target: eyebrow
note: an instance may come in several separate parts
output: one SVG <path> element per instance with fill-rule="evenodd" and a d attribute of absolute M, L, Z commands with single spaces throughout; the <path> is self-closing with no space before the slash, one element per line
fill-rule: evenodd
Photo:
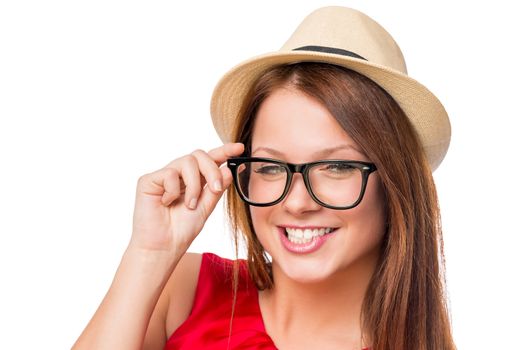
<path fill-rule="evenodd" d="M 326 157 L 337 151 L 342 150 L 347 150 L 345 149 L 353 150 L 357 152 L 362 155 L 364 153 L 354 146 L 349 144 L 343 144 L 333 147 L 331 147 L 314 152 L 313 156 L 317 158 L 321 158 Z M 258 147 L 252 151 L 252 155 L 258 151 L 264 151 L 270 154 L 279 158 L 283 159 L 285 158 L 285 154 L 275 149 L 261 146 L 262 147 Z"/>

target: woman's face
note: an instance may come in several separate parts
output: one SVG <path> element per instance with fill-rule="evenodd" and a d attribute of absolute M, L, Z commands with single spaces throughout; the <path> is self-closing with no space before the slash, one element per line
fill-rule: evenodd
<path fill-rule="evenodd" d="M 365 262 L 376 261 L 385 230 L 385 216 L 384 196 L 378 177 L 378 172 L 374 172 L 369 177 L 364 197 L 357 207 L 346 210 L 335 210 L 326 208 L 316 203 L 308 193 L 301 175 L 295 174 L 288 194 L 284 200 L 275 205 L 267 207 L 249 207 L 256 235 L 265 249 L 272 257 L 274 266 L 291 279 L 302 282 L 311 282 L 320 281 Z M 252 156 L 278 159 L 291 163 L 303 163 L 327 159 L 337 159 L 369 161 L 364 153 L 339 125 L 326 108 L 316 100 L 291 88 L 280 88 L 272 93 L 262 104 L 256 117 L 252 142 Z M 304 252 L 298 252 L 301 248 L 291 243 L 287 237 L 286 230 L 293 229 L 300 234 L 309 228 L 316 235 L 326 228 L 335 230 L 323 236 L 321 244 L 305 244 Z"/>

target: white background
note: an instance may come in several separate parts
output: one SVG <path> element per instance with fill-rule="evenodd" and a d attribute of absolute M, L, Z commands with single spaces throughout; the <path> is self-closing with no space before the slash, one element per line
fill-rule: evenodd
<path fill-rule="evenodd" d="M 91 317 L 107 289 L 130 235 L 136 181 L 140 175 L 160 168 L 173 159 L 197 148 L 209 149 L 220 145 L 209 118 L 209 101 L 213 87 L 223 73 L 237 63 L 252 56 L 279 49 L 301 20 L 314 8 L 334 4 L 354 7 L 373 17 L 391 33 L 404 52 L 410 75 L 430 88 L 447 108 L 454 132 L 448 156 L 434 175 L 440 195 L 447 260 L 449 296 L 456 342 L 460 349 L 486 349 L 523 348 L 521 334 L 524 328 L 522 226 L 524 192 L 522 182 L 523 119 L 523 24 L 518 2 L 435 1 L 431 3 L 411 1 L 255 1 L 178 2 L 172 1 L 20 1 L 3 1 L 0 6 L 0 347 L 4 349 L 68 349 Z M 233 255 L 220 204 L 190 251 L 211 251 L 229 257 Z"/>

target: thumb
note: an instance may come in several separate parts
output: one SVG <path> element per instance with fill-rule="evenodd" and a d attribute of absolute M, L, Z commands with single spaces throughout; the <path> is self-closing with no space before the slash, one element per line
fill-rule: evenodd
<path fill-rule="evenodd" d="M 218 192 L 212 192 L 209 186 L 205 186 L 200 197 L 198 205 L 203 212 L 206 218 L 207 219 L 216 206 L 216 205 L 226 189 L 232 184 L 233 178 L 230 170 L 225 166 L 218 168 L 222 174 L 222 191 Z"/>

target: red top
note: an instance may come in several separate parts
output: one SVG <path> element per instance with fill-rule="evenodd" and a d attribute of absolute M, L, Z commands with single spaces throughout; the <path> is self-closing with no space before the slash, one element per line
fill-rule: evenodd
<path fill-rule="evenodd" d="M 176 329 L 167 342 L 164 350 L 185 349 L 197 350 L 202 349 L 244 349 L 273 350 L 277 349 L 272 340 L 266 332 L 259 306 L 258 291 L 254 283 L 249 276 L 245 260 L 239 260 L 239 279 L 235 311 L 230 334 L 230 325 L 233 300 L 232 274 L 233 264 L 232 260 L 222 258 L 212 253 L 203 253 L 202 260 L 192 311 L 186 321 Z"/>

